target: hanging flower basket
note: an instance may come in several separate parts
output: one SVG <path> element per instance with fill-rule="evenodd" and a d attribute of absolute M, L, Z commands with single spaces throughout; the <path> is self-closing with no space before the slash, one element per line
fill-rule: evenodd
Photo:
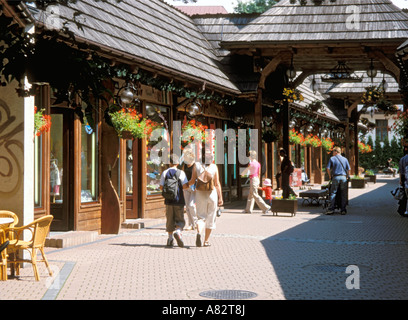
<path fill-rule="evenodd" d="M 37 110 L 37 106 L 34 109 L 34 133 L 36 136 L 40 136 L 43 132 L 47 132 L 50 130 L 51 124 L 51 116 L 49 115 L 44 114 L 45 109 Z"/>
<path fill-rule="evenodd" d="M 318 147 L 322 145 L 321 141 L 316 135 L 310 134 L 304 139 L 302 145 L 307 146 Z"/>
<path fill-rule="evenodd" d="M 159 127 L 159 124 L 149 119 L 144 118 L 134 109 L 123 108 L 118 111 L 113 112 L 109 113 L 111 118 L 111 121 L 119 137 L 126 139 L 140 139 L 147 138 L 151 133 L 153 129 Z"/>
<path fill-rule="evenodd" d="M 360 141 L 358 141 L 358 148 L 360 153 L 369 153 L 373 151 L 371 146 L 367 144 L 367 145 Z"/>
<path fill-rule="evenodd" d="M 185 119 L 183 122 L 181 130 L 182 137 L 181 138 L 181 146 L 183 150 L 188 144 L 192 143 L 201 142 L 205 141 L 205 140 L 207 136 L 206 129 L 208 129 L 208 127 L 200 122 L 193 119 L 189 121 Z"/>
<path fill-rule="evenodd" d="M 321 143 L 323 149 L 324 149 L 329 153 L 333 150 L 334 144 L 334 143 L 331 138 L 322 138 L 321 141 L 322 145 Z"/>
<path fill-rule="evenodd" d="M 294 129 L 291 129 L 289 132 L 289 143 L 294 144 L 302 144 L 304 140 L 304 138 L 303 134 L 298 132 Z"/>
<path fill-rule="evenodd" d="M 266 130 L 263 132 L 262 139 L 265 143 L 271 143 L 279 140 L 280 138 L 280 133 L 274 130 Z"/>
<path fill-rule="evenodd" d="M 387 115 L 391 113 L 394 113 L 398 111 L 398 107 L 391 102 L 391 101 L 383 99 L 380 99 L 376 104 L 376 108 L 381 111 L 382 111 Z"/>
<path fill-rule="evenodd" d="M 375 104 L 382 99 L 384 94 L 383 90 L 378 87 L 373 86 L 365 87 L 366 91 L 362 96 L 361 101 L 365 106 L 370 106 Z"/>
<path fill-rule="evenodd" d="M 302 101 L 305 99 L 300 91 L 301 90 L 289 88 L 284 88 L 283 93 L 282 92 L 284 99 L 283 97 L 283 101 L 286 101 L 290 103 L 296 101 Z"/>
<path fill-rule="evenodd" d="M 306 110 L 307 110 L 311 112 L 324 111 L 324 106 L 322 102 L 323 101 L 318 100 L 314 100 L 314 101 L 306 106 Z"/>

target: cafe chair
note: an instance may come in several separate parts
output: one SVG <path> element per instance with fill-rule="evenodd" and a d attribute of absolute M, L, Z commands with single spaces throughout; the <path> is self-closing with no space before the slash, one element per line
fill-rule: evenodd
<path fill-rule="evenodd" d="M 35 220 L 26 226 L 10 228 L 5 229 L 6 232 L 13 232 L 15 237 L 9 240 L 9 244 L 7 250 L 10 257 L 8 262 L 11 266 L 13 271 L 15 267 L 16 274 L 19 275 L 20 263 L 27 262 L 32 264 L 34 272 L 35 280 L 39 281 L 40 279 L 37 267 L 37 262 L 44 262 L 49 272 L 49 275 L 52 276 L 52 272 L 49 266 L 49 264 L 44 252 L 44 246 L 46 238 L 49 232 L 51 223 L 53 219 L 53 215 L 48 215 Z M 27 250 L 31 253 L 30 259 L 19 259 L 19 250 Z M 21 237 L 24 231 L 29 230 L 31 233 L 31 239 L 27 240 L 22 240 Z M 37 249 L 41 252 L 43 260 L 37 260 Z"/>
<path fill-rule="evenodd" d="M 7 280 L 7 257 L 8 259 L 7 251 L 6 249 L 9 243 L 9 241 L 7 240 L 5 240 L 5 234 L 2 229 L 1 231 L 0 229 L 0 280 L 4 280 L 3 281 Z"/>

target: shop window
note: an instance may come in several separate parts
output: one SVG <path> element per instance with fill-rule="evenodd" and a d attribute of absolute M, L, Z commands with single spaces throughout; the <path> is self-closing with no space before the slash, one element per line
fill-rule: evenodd
<path fill-rule="evenodd" d="M 63 153 L 63 114 L 53 114 L 51 117 L 52 124 L 50 132 L 51 140 L 50 168 L 50 199 L 51 203 L 63 203 L 63 190 L 62 186 L 63 176 L 63 162 L 64 158 Z"/>
<path fill-rule="evenodd" d="M 37 208 L 42 207 L 42 181 L 43 183 L 42 174 L 42 136 L 35 136 L 34 143 L 34 206 Z"/>
<path fill-rule="evenodd" d="M 158 140 L 154 141 L 148 137 L 146 144 L 146 164 L 147 186 L 147 195 L 161 194 L 160 187 L 160 178 L 163 171 L 169 167 L 164 163 L 164 159 L 162 159 L 167 153 L 162 151 L 158 152 L 159 159 L 156 157 L 151 157 L 152 149 L 153 147 L 155 151 L 162 146 L 170 146 L 170 138 L 169 133 L 162 127 L 161 132 L 157 131 L 155 132 L 160 134 Z M 170 117 L 169 108 L 162 106 L 150 104 L 146 106 L 151 110 L 154 110 L 155 112 L 150 111 L 149 118 L 154 121 L 164 124 L 164 120 L 168 124 L 170 123 L 169 119 Z"/>
<path fill-rule="evenodd" d="M 81 202 L 90 202 L 99 200 L 98 199 L 98 146 L 99 142 L 98 137 L 98 130 L 96 124 L 93 129 L 87 122 L 84 117 L 84 123 L 81 124 Z M 85 114 L 85 105 L 83 105 L 83 110 Z M 94 111 L 94 119 L 96 119 L 96 114 Z"/>

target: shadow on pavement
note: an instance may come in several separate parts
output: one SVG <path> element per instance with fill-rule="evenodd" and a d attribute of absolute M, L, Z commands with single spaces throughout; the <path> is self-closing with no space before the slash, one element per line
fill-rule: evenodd
<path fill-rule="evenodd" d="M 379 179 L 378 183 L 386 183 L 382 186 L 376 185 L 374 189 L 372 184 L 364 190 L 350 190 L 351 195 L 347 215 L 321 215 L 286 231 L 265 239 L 261 242 L 278 278 L 286 299 L 408 299 L 408 293 L 406 289 L 408 285 L 408 219 L 401 217 L 397 212 L 397 201 L 392 198 L 390 191 L 398 185 L 398 179 Z M 300 206 L 302 211 L 305 207 Z"/>

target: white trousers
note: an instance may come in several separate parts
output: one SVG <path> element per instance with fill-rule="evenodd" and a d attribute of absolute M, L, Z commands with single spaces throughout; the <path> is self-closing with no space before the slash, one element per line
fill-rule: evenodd
<path fill-rule="evenodd" d="M 264 201 L 260 195 L 258 193 L 259 182 L 259 178 L 258 177 L 254 177 L 250 179 L 250 187 L 249 194 L 247 200 L 246 210 L 245 211 L 249 213 L 252 213 L 254 205 L 254 201 L 256 203 L 260 209 L 264 212 L 268 209 L 270 208 Z"/>
<path fill-rule="evenodd" d="M 195 198 L 195 192 L 189 188 L 183 190 L 185 202 L 187 216 L 188 218 L 188 225 L 191 226 L 195 226 L 197 221 L 196 207 Z"/>
<path fill-rule="evenodd" d="M 218 197 L 215 189 L 211 191 L 202 191 L 196 190 L 196 196 L 195 201 L 196 199 L 197 220 L 198 218 L 197 224 L 199 229 L 199 233 L 204 233 L 204 228 L 209 229 L 215 229 L 216 227 L 215 221 L 216 217 L 216 211 L 218 207 Z"/>

